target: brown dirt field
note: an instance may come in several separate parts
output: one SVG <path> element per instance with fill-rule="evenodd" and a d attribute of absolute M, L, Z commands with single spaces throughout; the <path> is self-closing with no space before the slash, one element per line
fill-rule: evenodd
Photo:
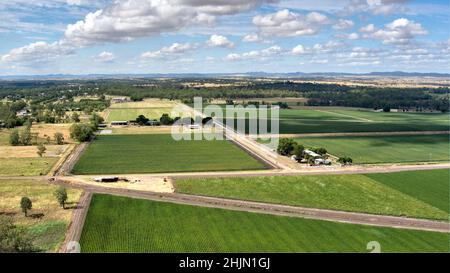
<path fill-rule="evenodd" d="M 52 140 L 54 139 L 54 135 L 57 131 L 63 134 L 66 143 L 75 143 L 75 141 L 70 138 L 70 128 L 72 124 L 34 124 L 31 128 L 31 132 L 34 133 L 38 133 L 38 137 L 44 139 L 46 139 L 48 135 Z"/>
<path fill-rule="evenodd" d="M 62 209 L 57 202 L 54 196 L 54 192 L 58 187 L 54 185 L 50 185 L 45 181 L 27 179 L 19 180 L 2 179 L 0 182 L 0 212 L 13 216 L 14 222 L 18 224 L 22 224 L 27 226 L 40 223 L 51 220 L 60 220 L 69 222 L 72 215 L 72 209 Z M 29 211 L 29 215 L 36 215 L 42 213 L 43 217 L 25 217 L 20 208 L 20 200 L 23 196 L 27 196 L 32 200 L 33 204 L 32 210 Z M 79 200 L 82 191 L 78 189 L 67 189 L 69 199 L 67 205 L 70 207 Z"/>

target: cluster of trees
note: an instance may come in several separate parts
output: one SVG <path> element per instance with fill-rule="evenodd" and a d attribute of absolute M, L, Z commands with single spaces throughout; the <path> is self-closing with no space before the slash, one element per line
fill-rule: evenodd
<path fill-rule="evenodd" d="M 20 130 L 14 129 L 10 134 L 10 136 L 9 141 L 12 146 L 28 146 L 32 145 L 32 140 L 33 138 L 37 139 L 37 134 L 32 134 L 31 131 L 32 122 L 27 122 L 25 129 L 20 132 L 18 131 Z"/>
<path fill-rule="evenodd" d="M 340 157 L 338 160 L 338 162 L 345 165 L 350 164 L 354 163 L 353 162 L 352 158 L 351 158 L 347 156 L 343 156 L 345 157 Z"/>
<path fill-rule="evenodd" d="M 281 138 L 278 145 L 277 149 L 277 153 L 284 156 L 295 156 L 296 161 L 301 161 L 302 159 L 306 159 L 310 164 L 314 163 L 314 159 L 312 158 L 308 155 L 304 153 L 305 148 L 303 145 L 299 144 L 291 138 Z M 326 149 L 322 147 L 318 147 L 316 148 L 311 148 L 310 150 L 322 156 L 326 157 L 327 153 L 327 149 Z"/>
<path fill-rule="evenodd" d="M 18 117 L 16 116 L 16 112 L 23 109 L 26 105 L 25 101 L 20 100 L 15 102 L 9 103 L 1 103 L 0 101 L 0 128 L 2 127 L 9 128 L 13 128 L 17 126 L 21 126 L 26 122 L 27 118 L 22 117 Z"/>
<path fill-rule="evenodd" d="M 338 106 L 357 107 L 379 109 L 389 112 L 391 108 L 402 109 L 426 110 L 427 109 L 445 112 L 449 111 L 449 99 L 447 98 L 437 97 L 431 94 L 432 93 L 429 89 L 405 88 L 372 88 L 368 89 L 356 89 L 344 92 L 312 92 L 306 95 L 308 99 L 307 105 L 312 106 Z"/>
<path fill-rule="evenodd" d="M 36 251 L 35 247 L 33 246 L 32 239 L 26 232 L 25 228 L 20 228 L 13 224 L 12 217 L 0 215 L 0 253 L 28 252 Z"/>
<path fill-rule="evenodd" d="M 277 153 L 284 156 L 292 156 L 294 155 L 297 159 L 299 161 L 303 158 L 304 146 L 300 144 L 299 144 L 291 138 L 281 138 L 278 145 L 277 149 Z"/>
<path fill-rule="evenodd" d="M 104 119 L 100 116 L 98 114 L 94 113 L 90 118 L 90 119 L 89 123 L 75 123 L 71 126 L 70 131 L 70 137 L 80 142 L 84 142 L 89 141 L 95 136 L 95 133 L 98 129 L 99 124 L 103 123 Z"/>

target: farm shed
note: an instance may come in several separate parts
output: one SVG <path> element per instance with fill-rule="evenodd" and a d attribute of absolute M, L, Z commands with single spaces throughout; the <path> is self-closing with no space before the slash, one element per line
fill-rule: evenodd
<path fill-rule="evenodd" d="M 127 121 L 112 121 L 111 124 L 111 126 L 126 126 L 130 123 Z"/>

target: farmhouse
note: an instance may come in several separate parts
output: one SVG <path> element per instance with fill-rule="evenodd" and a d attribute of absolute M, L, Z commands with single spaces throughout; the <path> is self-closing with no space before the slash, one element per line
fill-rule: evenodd
<path fill-rule="evenodd" d="M 111 126 L 125 126 L 129 125 L 129 121 L 113 121 L 109 124 L 111 124 Z"/>
<path fill-rule="evenodd" d="M 322 156 L 310 150 L 306 149 L 304 150 L 304 154 L 305 154 L 315 159 L 318 158 L 322 158 Z"/>

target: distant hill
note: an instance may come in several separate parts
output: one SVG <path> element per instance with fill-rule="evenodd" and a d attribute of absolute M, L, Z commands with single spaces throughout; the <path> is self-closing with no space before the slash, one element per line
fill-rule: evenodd
<path fill-rule="evenodd" d="M 208 78 L 231 77 L 241 77 L 258 78 L 267 77 L 290 78 L 308 78 L 331 77 L 395 77 L 429 77 L 450 78 L 450 74 L 446 73 L 438 73 L 426 72 L 428 73 L 412 72 L 395 71 L 391 72 L 382 72 L 360 73 L 325 72 L 308 73 L 302 72 L 279 73 L 261 72 L 231 73 L 169 73 L 165 74 L 161 73 L 145 74 L 88 74 L 84 75 L 62 74 L 36 75 L 24 75 L 4 76 L 0 76 L 0 80 L 40 80 L 57 79 L 61 80 L 68 79 L 121 79 L 144 78 Z"/>

